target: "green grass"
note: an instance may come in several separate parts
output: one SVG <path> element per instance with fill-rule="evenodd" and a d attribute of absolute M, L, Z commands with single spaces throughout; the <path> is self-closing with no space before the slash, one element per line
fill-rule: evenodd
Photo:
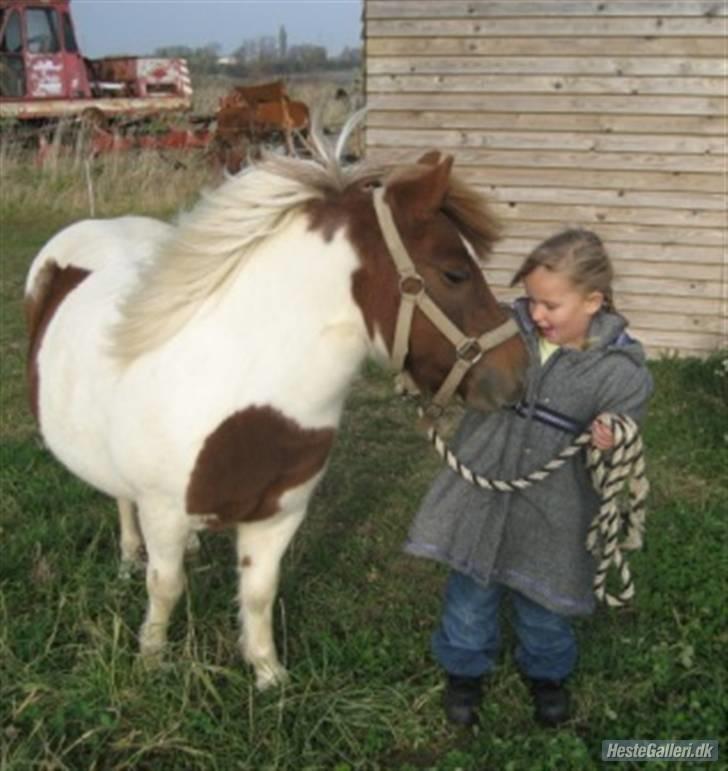
<path fill-rule="evenodd" d="M 606 612 L 577 624 L 583 653 L 573 683 L 575 718 L 559 732 L 542 729 L 533 722 L 528 695 L 507 652 L 489 688 L 480 730 L 471 734 L 450 729 L 440 713 L 441 677 L 428 652 L 430 634 L 438 616 L 444 569 L 400 553 L 408 523 L 439 463 L 414 428 L 414 410 L 392 396 L 389 376 L 369 367 L 354 387 L 328 474 L 313 499 L 309 515 L 284 561 L 276 624 L 279 648 L 293 676 L 287 687 L 260 695 L 236 651 L 235 575 L 232 540 L 226 534 L 205 536 L 201 554 L 188 564 L 189 591 L 174 616 L 169 654 L 163 667 L 148 671 L 136 656 L 136 634 L 145 606 L 143 579 L 117 580 L 118 544 L 112 503 L 70 476 L 41 446 L 25 404 L 21 297 L 25 269 L 35 251 L 64 221 L 61 213 L 26 216 L 0 211 L 1 328 L 0 521 L 0 769 L 220 769 L 467 769 L 597 769 L 603 738 L 720 739 L 726 706 L 724 599 L 728 449 L 727 375 L 720 360 L 663 360 L 652 365 L 658 387 L 645 432 L 652 489 L 646 550 L 631 558 L 638 593 L 632 609 Z M 652 763 L 650 769 L 679 769 L 688 765 Z"/>

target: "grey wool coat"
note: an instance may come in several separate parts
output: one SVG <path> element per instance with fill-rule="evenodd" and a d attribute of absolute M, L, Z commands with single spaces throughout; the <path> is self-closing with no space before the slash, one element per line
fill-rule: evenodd
<path fill-rule="evenodd" d="M 487 586 L 491 581 L 510 587 L 550 610 L 565 615 L 591 614 L 595 606 L 592 585 L 596 564 L 585 545 L 588 528 L 600 505 L 585 467 L 583 454 L 578 454 L 546 480 L 518 493 L 490 492 L 471 486 L 447 467 L 436 477 L 413 521 L 404 550 L 410 554 L 435 559 Z M 540 468 L 573 440 L 575 434 L 543 423 L 534 416 L 534 407 L 570 417 L 584 429 L 603 411 L 629 415 L 639 422 L 643 416 L 653 385 L 642 346 L 625 333 L 626 321 L 618 314 L 601 311 L 592 319 L 587 350 L 560 348 L 541 365 L 536 330 L 527 311 L 527 301 L 521 298 L 513 306 L 531 356 L 522 413 L 506 407 L 490 415 L 467 410 L 451 444 L 462 462 L 483 476 L 509 480 Z"/>

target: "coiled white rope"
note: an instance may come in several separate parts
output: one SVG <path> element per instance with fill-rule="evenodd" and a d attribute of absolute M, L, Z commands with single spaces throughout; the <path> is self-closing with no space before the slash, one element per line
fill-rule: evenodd
<path fill-rule="evenodd" d="M 437 452 L 452 470 L 470 484 L 490 491 L 511 492 L 525 489 L 543 480 L 577 454 L 586 447 L 585 462 L 595 489 L 601 500 L 601 505 L 588 530 L 586 546 L 598 561 L 593 587 L 597 599 L 611 607 L 622 607 L 634 597 L 634 585 L 630 569 L 623 551 L 639 549 L 642 545 L 646 516 L 645 502 L 649 491 L 649 483 L 645 474 L 644 446 L 637 424 L 628 416 L 609 413 L 600 417 L 602 422 L 606 422 L 614 435 L 614 446 L 610 454 L 602 452 L 591 444 L 591 431 L 585 431 L 542 468 L 515 480 L 499 480 L 483 477 L 461 463 L 430 421 L 424 421 L 428 437 Z M 621 584 L 621 590 L 616 594 L 607 593 L 606 585 L 609 571 L 612 567 L 616 570 Z M 628 501 L 625 507 L 620 506 L 619 494 L 626 484 L 628 491 Z M 424 420 L 424 414 L 420 409 L 420 418 Z"/>

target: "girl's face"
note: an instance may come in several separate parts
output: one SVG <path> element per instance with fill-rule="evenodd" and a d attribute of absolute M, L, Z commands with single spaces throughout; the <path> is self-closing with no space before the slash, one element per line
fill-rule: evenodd
<path fill-rule="evenodd" d="M 529 311 L 542 336 L 553 344 L 577 348 L 582 347 L 586 340 L 591 319 L 600 308 L 604 298 L 602 293 L 597 291 L 587 292 L 577 286 L 563 273 L 539 266 L 524 278 L 524 284 L 529 300 Z"/>

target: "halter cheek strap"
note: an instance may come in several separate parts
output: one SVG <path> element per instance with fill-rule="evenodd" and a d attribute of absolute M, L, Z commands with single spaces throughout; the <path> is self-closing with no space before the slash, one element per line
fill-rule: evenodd
<path fill-rule="evenodd" d="M 389 206 L 384 199 L 385 188 L 381 187 L 374 190 L 373 197 L 374 207 L 384 239 L 399 275 L 401 300 L 397 319 L 391 356 L 392 365 L 399 374 L 400 385 L 408 392 L 418 393 L 418 389 L 408 372 L 404 369 L 414 311 L 416 306 L 452 344 L 456 351 L 456 361 L 435 395 L 427 411 L 432 418 L 440 414 L 457 389 L 468 370 L 480 360 L 483 354 L 519 333 L 517 323 L 511 318 L 495 328 L 476 338 L 466 335 L 448 318 L 427 293 L 424 281 L 417 271 L 402 241 Z"/>

